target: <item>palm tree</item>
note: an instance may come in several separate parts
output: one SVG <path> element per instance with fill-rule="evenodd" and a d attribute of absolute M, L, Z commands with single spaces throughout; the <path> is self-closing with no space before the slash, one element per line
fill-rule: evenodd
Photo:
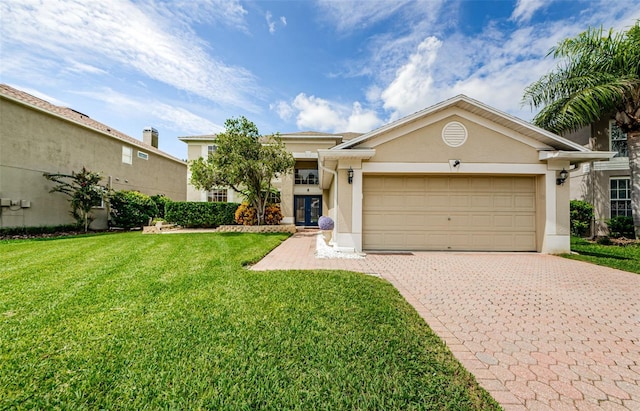
<path fill-rule="evenodd" d="M 556 133 L 571 131 L 595 122 L 603 116 L 615 112 L 615 119 L 619 128 L 627 134 L 627 138 L 631 184 L 631 202 L 636 238 L 640 238 L 640 19 L 627 32 L 614 33 L 612 29 L 606 33 L 601 29 L 589 29 L 575 37 L 563 40 L 548 53 L 555 58 L 561 59 L 561 63 L 554 70 L 527 87 L 522 102 L 530 104 L 532 108 L 542 108 L 532 121 L 536 125 Z"/>

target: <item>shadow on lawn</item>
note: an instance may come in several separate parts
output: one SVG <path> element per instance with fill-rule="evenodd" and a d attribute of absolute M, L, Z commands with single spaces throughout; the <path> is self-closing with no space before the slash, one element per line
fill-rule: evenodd
<path fill-rule="evenodd" d="M 632 258 L 603 253 L 594 252 L 590 251 L 577 251 L 579 255 L 587 256 L 591 256 L 599 258 L 609 258 L 619 260 L 632 260 Z"/>

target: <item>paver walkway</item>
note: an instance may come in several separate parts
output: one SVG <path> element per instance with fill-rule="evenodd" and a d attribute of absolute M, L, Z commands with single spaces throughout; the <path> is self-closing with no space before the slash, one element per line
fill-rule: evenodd
<path fill-rule="evenodd" d="M 457 358 L 506 410 L 640 410 L 640 275 L 553 256 L 529 253 L 487 253 L 417 252 L 412 255 L 391 255 L 369 254 L 363 260 L 315 259 L 316 232 L 299 232 L 251 268 L 255 270 L 280 269 L 343 269 L 378 275 L 391 282 L 445 342 Z"/>

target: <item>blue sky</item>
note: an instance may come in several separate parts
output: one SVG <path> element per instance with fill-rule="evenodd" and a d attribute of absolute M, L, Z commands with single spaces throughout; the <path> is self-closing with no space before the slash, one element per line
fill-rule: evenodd
<path fill-rule="evenodd" d="M 262 133 L 312 130 L 336 133 L 347 131 L 365 132 L 461 93 L 529 121 L 534 116 L 530 108 L 521 104 L 523 89 L 557 64 L 545 54 L 559 41 L 594 26 L 624 30 L 640 18 L 640 0 L 566 1 L 542 0 L 492 1 L 448 0 L 407 1 L 343 0 L 283 1 L 199 0 L 40 0 L 3 0 L 0 5 L 0 81 L 62 106 L 70 107 L 140 140 L 145 125 L 159 129 L 161 149 L 177 157 L 186 159 L 186 145 L 176 137 L 219 132 L 227 118 L 243 115 L 256 123 Z"/>

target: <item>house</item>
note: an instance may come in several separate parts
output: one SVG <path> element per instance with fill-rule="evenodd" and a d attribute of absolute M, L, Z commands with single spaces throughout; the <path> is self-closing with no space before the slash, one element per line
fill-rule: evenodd
<path fill-rule="evenodd" d="M 594 206 L 594 220 L 593 235 L 604 235 L 608 234 L 607 220 L 617 216 L 631 216 L 631 187 L 627 140 L 627 135 L 617 126 L 613 115 L 604 117 L 600 120 L 577 130 L 565 136 L 566 138 L 592 150 L 602 150 L 612 152 L 615 156 L 609 159 L 598 161 L 585 162 L 571 172 L 571 199 L 585 200 Z"/>
<path fill-rule="evenodd" d="M 0 227 L 56 226 L 75 222 L 69 213 L 70 208 L 67 195 L 48 192 L 56 184 L 43 178 L 43 173 L 61 173 L 68 174 L 83 168 L 103 174 L 105 187 L 115 190 L 136 190 L 149 195 L 162 194 L 177 201 L 186 199 L 186 182 L 187 166 L 185 162 L 158 149 L 158 131 L 150 127 L 143 129 L 143 141 L 131 137 L 97 121 L 76 110 L 58 106 L 2 83 L 0 92 Z M 96 207 L 93 213 L 96 218 L 91 227 L 95 229 L 107 228 L 108 209 L 103 204 Z"/>
<path fill-rule="evenodd" d="M 307 226 L 316 224 L 320 213 L 331 217 L 336 221 L 333 238 L 336 248 L 349 251 L 428 250 L 472 251 L 535 251 L 543 253 L 561 253 L 570 251 L 569 216 L 570 183 L 563 178 L 572 165 L 590 161 L 609 159 L 613 154 L 592 150 L 465 96 L 460 95 L 361 135 L 347 134 L 338 135 L 308 132 L 282 135 L 283 140 L 296 159 L 294 175 L 282 177 L 278 184 L 281 190 L 281 202 L 286 221 Z M 195 148 L 196 139 L 180 138 L 189 144 L 190 157 L 207 152 L 204 146 Z M 206 142 L 214 145 L 215 137 Z"/>

